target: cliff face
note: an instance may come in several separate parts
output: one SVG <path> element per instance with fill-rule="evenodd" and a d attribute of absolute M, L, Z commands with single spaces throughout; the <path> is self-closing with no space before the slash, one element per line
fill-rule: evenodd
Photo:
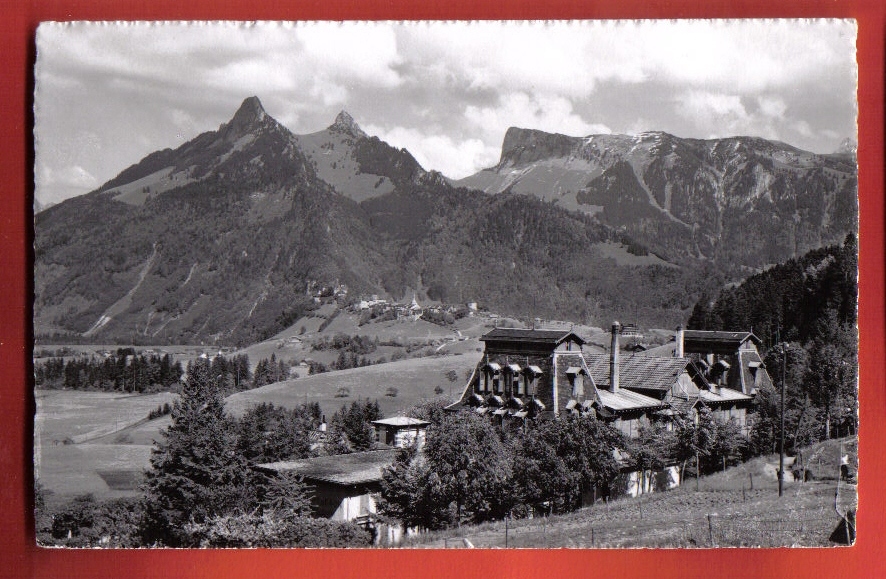
<path fill-rule="evenodd" d="M 857 227 L 857 169 L 852 148 L 830 155 L 813 154 L 781 143 L 749 136 L 710 140 L 682 139 L 660 131 L 633 135 L 596 135 L 580 138 L 512 127 L 506 132 L 499 164 L 454 183 L 496 194 L 507 191 L 537 196 L 570 209 L 594 214 L 602 223 L 621 229 L 666 259 L 700 258 L 721 261 L 754 268 L 781 261 L 817 247 L 840 241 Z"/>

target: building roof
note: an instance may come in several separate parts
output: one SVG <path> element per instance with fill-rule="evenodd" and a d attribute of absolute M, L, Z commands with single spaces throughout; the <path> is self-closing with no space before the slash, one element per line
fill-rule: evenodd
<path fill-rule="evenodd" d="M 677 398 L 675 397 L 670 400 L 669 405 L 674 414 L 685 414 L 692 410 L 700 397 L 693 396 L 688 398 Z"/>
<path fill-rule="evenodd" d="M 689 358 L 661 357 L 649 356 L 645 354 L 621 355 L 619 361 L 620 388 L 629 388 L 666 391 L 671 388 L 690 362 Z M 609 354 L 587 354 L 585 356 L 593 381 L 602 389 L 610 384 Z"/>
<path fill-rule="evenodd" d="M 386 449 L 289 461 L 285 461 L 258 465 L 260 469 L 280 472 L 287 471 L 295 471 L 306 479 L 344 485 L 362 484 L 381 481 L 383 468 L 392 464 L 399 450 L 395 449 Z"/>
<path fill-rule="evenodd" d="M 730 388 L 720 387 L 715 390 L 717 391 L 699 390 L 699 398 L 704 402 L 710 404 L 744 402 L 752 400 L 753 398 Z"/>
<path fill-rule="evenodd" d="M 403 416 L 398 416 L 389 418 L 372 421 L 372 424 L 398 427 L 417 426 L 430 425 L 429 421 Z"/>
<path fill-rule="evenodd" d="M 771 379 L 758 352 L 752 351 L 741 351 L 738 356 L 739 360 L 739 368 L 743 393 L 754 395 L 760 388 L 772 388 L 773 386 Z"/>
<path fill-rule="evenodd" d="M 763 342 L 751 332 L 745 331 L 715 331 L 693 330 L 684 330 L 684 349 L 687 342 L 718 344 L 719 345 L 733 345 L 737 349 L 739 345 L 750 339 L 754 341 L 759 347 Z"/>
<path fill-rule="evenodd" d="M 615 393 L 602 389 L 597 390 L 600 401 L 605 408 L 614 412 L 652 408 L 661 408 L 667 406 L 656 399 L 631 391 L 620 388 Z"/>
<path fill-rule="evenodd" d="M 586 342 L 573 332 L 568 330 L 549 330 L 527 329 L 505 328 L 496 328 L 481 337 L 479 341 L 508 341 L 530 343 L 541 343 L 555 346 L 569 339 L 576 342 L 581 345 Z"/>

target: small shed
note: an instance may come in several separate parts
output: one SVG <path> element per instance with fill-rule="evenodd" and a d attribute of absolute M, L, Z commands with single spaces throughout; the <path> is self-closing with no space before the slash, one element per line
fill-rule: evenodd
<path fill-rule="evenodd" d="M 430 422 L 424 420 L 402 416 L 378 420 L 373 422 L 376 432 L 376 440 L 381 443 L 397 448 L 401 448 L 410 446 L 417 441 L 419 447 L 425 442 L 426 430 Z"/>

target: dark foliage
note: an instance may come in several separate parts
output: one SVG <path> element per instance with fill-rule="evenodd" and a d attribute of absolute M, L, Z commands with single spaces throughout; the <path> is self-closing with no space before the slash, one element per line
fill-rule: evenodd
<path fill-rule="evenodd" d="M 159 544 L 170 546 L 183 546 L 188 538 L 183 533 L 183 525 L 190 520 L 200 524 L 212 517 L 248 508 L 255 500 L 249 485 L 249 471 L 246 461 L 237 450 L 236 422 L 225 413 L 220 386 L 212 377 L 210 363 L 204 359 L 199 359 L 188 366 L 188 377 L 183 386 L 180 398 L 175 402 L 172 412 L 172 423 L 163 433 L 163 440 L 156 442 L 151 454 L 151 469 L 147 471 L 144 486 L 144 513 L 140 525 L 140 532 L 144 545 Z"/>
<path fill-rule="evenodd" d="M 172 361 L 169 355 L 137 355 L 130 349 L 121 349 L 105 358 L 95 357 L 57 358 L 36 362 L 34 366 L 35 386 L 42 388 L 63 388 L 81 390 L 100 390 L 144 393 L 166 390 L 179 382 L 183 373 L 181 363 Z"/>
<path fill-rule="evenodd" d="M 354 400 L 350 405 L 343 405 L 332 417 L 329 424 L 329 437 L 330 443 L 326 445 L 326 453 L 331 454 L 340 454 L 346 452 L 364 451 L 370 449 L 375 441 L 375 429 L 371 422 L 383 418 L 377 401 L 363 400 Z"/>
<path fill-rule="evenodd" d="M 384 470 L 380 510 L 385 514 L 401 520 L 405 525 L 433 529 L 469 522 L 478 522 L 502 518 L 512 506 L 513 494 L 511 485 L 514 451 L 488 420 L 471 413 L 458 413 L 444 416 L 440 423 L 429 428 L 421 456 L 416 456 L 413 449 L 404 449 L 393 466 Z"/>
<path fill-rule="evenodd" d="M 312 433 L 318 428 L 320 420 L 320 406 L 316 403 L 303 404 L 291 409 L 276 406 L 270 403 L 262 403 L 249 408 L 239 420 L 238 429 L 237 449 L 241 456 L 248 461 L 260 464 L 307 457 L 311 456 Z"/>
<path fill-rule="evenodd" d="M 202 547 L 227 548 L 254 548 L 317 547 L 332 548 L 367 547 L 372 545 L 372 536 L 370 532 L 351 522 L 343 522 L 291 515 L 283 511 L 267 511 L 260 513 L 215 516 L 202 523 L 189 523 L 185 529 L 191 545 Z"/>
<path fill-rule="evenodd" d="M 79 496 L 50 513 L 43 504 L 38 512 L 37 540 L 39 544 L 73 547 L 92 547 L 129 548 L 139 546 L 138 524 L 141 516 L 141 505 L 139 499 L 127 498 L 101 502 L 97 502 L 91 494 Z"/>
<path fill-rule="evenodd" d="M 281 360 L 277 360 L 276 355 L 272 352 L 271 359 L 261 359 L 256 366 L 253 378 L 253 387 L 259 387 L 284 380 L 289 378 L 289 367 Z"/>

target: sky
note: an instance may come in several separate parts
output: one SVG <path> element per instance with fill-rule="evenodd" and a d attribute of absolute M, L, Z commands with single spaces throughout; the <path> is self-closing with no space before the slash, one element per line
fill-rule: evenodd
<path fill-rule="evenodd" d="M 670 21 L 534 22 L 85 23 L 45 23 L 38 27 L 35 100 L 35 171 L 37 200 L 44 205 L 89 192 L 153 151 L 177 146 L 229 120 L 245 98 L 257 95 L 268 113 L 296 134 L 314 133 L 330 125 L 340 110 L 347 110 L 367 133 L 411 152 L 423 167 L 457 179 L 497 164 L 506 128 L 514 126 L 578 136 L 606 133 L 635 134 L 646 131 L 665 131 L 680 137 L 707 138 L 749 135 L 778 140 L 815 153 L 829 153 L 857 134 L 855 22 L 846 20 L 674 20 Z"/>

